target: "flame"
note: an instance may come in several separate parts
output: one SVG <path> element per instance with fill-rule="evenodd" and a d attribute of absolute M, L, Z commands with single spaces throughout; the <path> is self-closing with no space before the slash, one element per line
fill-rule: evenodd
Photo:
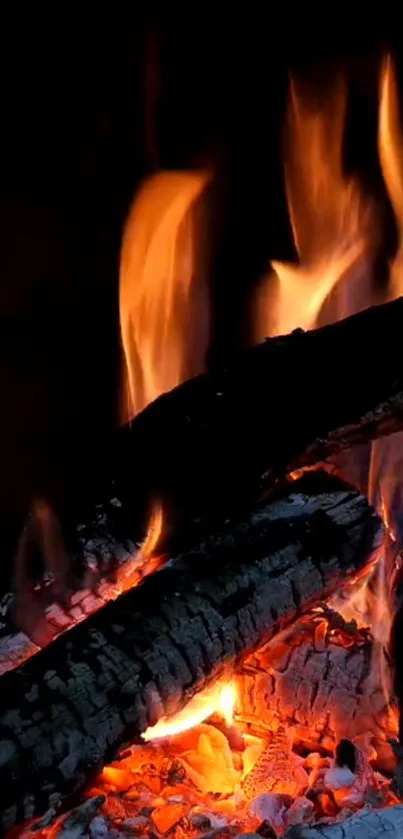
<path fill-rule="evenodd" d="M 347 90 L 343 79 L 338 78 L 323 103 L 301 83 L 291 78 L 285 138 L 285 181 L 288 207 L 295 247 L 299 257 L 299 264 L 271 263 L 275 273 L 258 291 L 257 336 L 286 333 L 298 327 L 311 328 L 350 315 L 379 301 L 372 274 L 373 237 L 377 227 L 373 200 L 364 194 L 356 178 L 346 175 L 343 168 L 343 142 L 346 113 Z M 399 110 L 398 88 L 392 59 L 388 55 L 381 66 L 378 132 L 378 153 L 385 185 L 395 214 L 399 241 L 397 254 L 390 267 L 388 300 L 403 293 L 403 135 Z M 370 625 L 376 642 L 372 673 L 373 680 L 379 679 L 387 696 L 391 696 L 391 687 L 383 651 L 388 642 L 393 617 L 390 562 L 386 545 L 373 567 L 372 575 L 366 576 L 349 596 L 349 601 L 336 604 L 344 616 L 354 617 L 362 625 Z M 377 441 L 372 445 L 368 483 L 368 495 L 385 522 L 389 538 L 396 542 L 398 532 L 397 518 L 403 511 L 403 485 L 400 479 L 403 469 L 403 435 L 399 434 Z M 346 462 L 348 479 L 349 464 L 356 455 L 352 452 Z"/>
<path fill-rule="evenodd" d="M 257 680 L 246 694 L 262 724 L 263 737 L 251 735 L 248 715 L 242 716 L 242 694 L 233 681 L 221 681 L 194 696 L 180 712 L 146 729 L 142 737 L 148 745 L 134 747 L 114 765 L 105 768 L 98 780 L 108 798 L 103 812 L 121 825 L 124 819 L 135 817 L 151 804 L 152 819 L 159 833 L 167 834 L 178 827 L 192 802 L 193 815 L 207 812 L 238 815 L 238 784 L 245 795 L 274 789 L 295 794 L 315 785 L 326 767 L 326 758 L 313 752 L 303 768 L 294 759 L 288 734 L 326 745 L 320 727 L 305 731 L 295 720 L 295 689 L 288 698 L 294 722 L 287 713 L 286 678 L 275 694 L 275 711 L 268 710 L 268 688 L 275 672 L 287 673 L 274 661 L 284 659 L 284 644 L 278 637 L 263 672 L 263 690 Z M 347 177 L 343 169 L 343 141 L 346 106 L 346 86 L 339 78 L 323 104 L 313 106 L 296 80 L 291 81 L 286 140 L 285 182 L 290 217 L 299 266 L 273 262 L 270 292 L 272 310 L 268 319 L 266 291 L 259 301 L 264 334 L 286 333 L 297 327 L 307 328 L 342 317 L 377 302 L 370 271 L 373 206 L 353 177 Z M 207 175 L 163 173 L 147 180 L 128 218 L 122 249 L 120 299 L 122 336 L 131 416 L 164 391 L 178 384 L 190 369 L 186 337 L 192 329 L 196 240 L 189 225 L 195 204 L 207 184 Z M 371 628 L 376 654 L 367 684 L 359 689 L 372 700 L 381 685 L 387 698 L 391 696 L 390 675 L 383 652 L 389 637 L 391 614 L 390 576 L 385 546 L 355 582 L 354 592 L 333 604 L 346 619 Z M 403 142 L 393 61 L 389 56 L 381 68 L 378 150 L 384 180 L 396 218 L 399 240 L 398 252 L 390 267 L 389 298 L 403 293 Z M 396 512 L 403 510 L 399 491 L 402 439 L 395 435 L 373 444 L 369 479 L 369 495 L 383 517 L 390 540 L 397 541 Z M 296 650 L 313 647 L 320 658 L 330 642 L 349 650 L 352 644 L 364 643 L 366 632 L 342 626 L 321 607 L 297 630 Z M 163 508 L 155 503 L 145 539 L 132 563 L 121 572 L 121 591 L 138 584 L 145 575 L 157 569 L 164 559 L 157 553 L 163 529 Z M 50 511 L 40 504 L 34 509 L 45 552 L 54 552 L 55 531 Z M 333 798 L 322 791 L 316 801 L 323 815 L 335 816 L 352 791 L 346 788 Z M 237 720 L 244 750 L 230 744 L 236 705 Z M 398 722 L 395 708 L 389 706 L 385 731 L 397 733 Z M 244 829 L 256 830 L 257 824 L 244 811 Z M 63 816 L 51 828 L 40 831 L 39 836 L 54 836 Z M 216 714 L 226 722 L 226 731 L 215 720 L 205 721 Z M 275 715 L 284 713 L 284 725 L 275 727 Z M 203 343 L 195 362 L 201 370 Z M 118 789 L 126 793 L 119 802 L 114 794 Z M 19 563 L 23 568 L 24 555 L 21 549 Z M 311 622 L 312 640 L 306 633 Z M 150 742 L 164 738 L 165 744 Z M 301 692 L 297 704 L 305 700 Z"/>
<path fill-rule="evenodd" d="M 358 183 L 353 177 L 347 177 L 343 170 L 343 145 L 347 92 L 343 78 L 338 78 L 322 104 L 306 96 L 305 88 L 293 78 L 290 82 L 290 92 L 285 135 L 285 180 L 287 200 L 294 242 L 300 261 L 299 265 L 271 262 L 274 272 L 259 290 L 256 323 L 258 337 L 269 334 L 285 334 L 298 327 L 307 329 L 314 327 L 324 302 L 342 278 L 354 270 L 356 284 L 361 278 L 361 267 L 369 239 L 370 222 L 372 215 L 372 203 L 364 199 Z M 333 311 L 332 320 L 345 316 L 344 306 L 339 306 L 339 312 Z"/>
<path fill-rule="evenodd" d="M 191 699 L 183 709 L 176 714 L 168 718 L 163 718 L 153 726 L 146 729 L 142 736 L 144 740 L 149 741 L 162 738 L 190 730 L 216 713 L 223 717 L 228 726 L 232 723 L 237 697 L 235 684 L 231 682 L 222 683 L 218 682 L 212 687 L 198 693 Z"/>
<path fill-rule="evenodd" d="M 188 376 L 202 371 L 206 347 L 208 310 L 206 290 L 199 281 L 196 249 L 200 248 L 201 230 L 196 222 L 195 207 L 209 182 L 209 176 L 201 172 L 161 172 L 147 179 L 133 204 L 125 226 L 121 253 L 120 272 L 120 323 L 125 365 L 124 376 L 126 387 L 125 420 L 131 418 L 159 395 L 181 383 Z"/>
<path fill-rule="evenodd" d="M 389 288 L 389 300 L 403 293 L 403 164 L 403 141 L 398 90 L 395 71 L 392 59 L 389 54 L 384 61 L 381 73 L 380 98 L 378 129 L 378 151 L 384 180 L 394 212 L 398 232 L 399 244 L 397 255 L 391 266 Z"/>
<path fill-rule="evenodd" d="M 126 562 L 119 574 L 118 592 L 119 594 L 139 584 L 144 577 L 152 573 L 162 566 L 164 560 L 163 556 L 157 554 L 156 550 L 161 538 L 163 529 L 163 509 L 160 503 L 155 503 L 152 510 L 146 536 L 139 549 L 132 561 Z"/>
<path fill-rule="evenodd" d="M 378 151 L 384 180 L 390 201 L 394 212 L 398 235 L 398 246 L 396 255 L 390 266 L 388 299 L 392 299 L 403 294 L 403 136 L 395 69 L 391 56 L 385 58 L 381 71 L 379 116 L 378 127 Z M 397 518 L 403 510 L 403 485 L 401 478 L 403 467 L 403 435 L 399 433 L 377 441 L 372 446 L 371 466 L 369 486 L 369 497 L 383 516 L 389 535 L 393 541 L 397 540 Z"/>

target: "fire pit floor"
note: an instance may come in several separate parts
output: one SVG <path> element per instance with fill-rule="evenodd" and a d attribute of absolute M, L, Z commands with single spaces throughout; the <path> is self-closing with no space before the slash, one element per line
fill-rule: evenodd
<path fill-rule="evenodd" d="M 258 832 L 261 836 L 332 836 L 329 825 L 346 827 L 352 818 L 352 836 L 373 836 L 371 820 L 388 835 L 382 819 L 392 819 L 394 831 L 403 823 L 403 813 L 394 789 L 395 759 L 388 739 L 396 736 L 397 717 L 380 690 L 375 691 L 377 661 L 374 642 L 368 630 L 346 622 L 339 613 L 324 604 L 247 659 L 232 680 L 194 698 L 178 717 L 160 722 L 145 733 L 146 742 L 128 748 L 96 778 L 78 807 L 61 816 L 51 810 L 39 821 L 25 826 L 18 835 L 40 839 L 78 839 L 82 836 L 112 839 L 129 836 L 170 837 L 215 837 Z M 215 711 L 203 721 L 203 700 L 208 713 L 213 705 Z"/>

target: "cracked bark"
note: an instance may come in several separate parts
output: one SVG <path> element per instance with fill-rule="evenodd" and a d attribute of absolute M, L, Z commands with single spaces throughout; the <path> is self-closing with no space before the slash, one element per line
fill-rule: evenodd
<path fill-rule="evenodd" d="M 399 839 L 403 834 L 403 805 L 399 804 L 382 810 L 373 810 L 366 808 L 339 823 L 327 825 L 322 824 L 317 826 L 296 826 L 289 829 L 284 836 L 284 839 L 382 839 Z"/>
<path fill-rule="evenodd" d="M 381 524 L 365 498 L 336 478 L 316 473 L 293 483 L 286 494 L 251 513 L 247 518 L 231 521 L 183 555 L 175 556 L 163 569 L 68 632 L 17 669 L 3 675 L 0 682 L 0 824 L 4 830 L 57 804 L 65 804 L 74 792 L 80 792 L 93 774 L 112 758 L 124 743 L 134 739 L 164 715 L 175 712 L 195 693 L 239 663 L 243 657 L 334 590 L 357 575 L 381 540 Z"/>
<path fill-rule="evenodd" d="M 80 507 L 80 515 L 61 524 L 78 571 L 90 562 L 105 568 L 135 555 L 148 527 L 150 507 L 157 499 L 162 500 L 168 551 L 176 553 L 179 548 L 172 535 L 179 532 L 182 545 L 191 543 L 231 514 L 270 491 L 291 471 L 319 462 L 351 446 L 403 428 L 403 376 L 399 364 L 399 338 L 403 315 L 403 298 L 383 306 L 376 307 L 333 325 L 305 333 L 301 332 L 270 340 L 238 355 L 222 371 L 197 377 L 158 399 L 103 446 L 100 456 L 104 464 L 104 485 Z M 7 593 L 0 601 L 0 637 L 11 648 L 15 625 L 12 618 L 12 596 Z M 363 364 L 362 358 L 372 358 L 372 335 L 379 336 L 377 351 L 378 368 L 383 375 L 374 375 L 372 364 Z M 318 358 L 325 360 L 326 376 L 319 374 Z"/>
<path fill-rule="evenodd" d="M 257 733 L 262 727 L 262 722 L 269 726 L 274 716 L 292 728 L 296 747 L 315 751 L 319 748 L 331 754 L 338 740 L 364 735 L 377 752 L 376 768 L 389 772 L 393 769 L 395 761 L 388 739 L 392 732 L 389 705 L 381 688 L 381 661 L 385 651 L 364 631 L 358 631 L 335 613 L 327 610 L 313 613 L 298 621 L 288 630 L 252 655 L 247 657 L 237 678 L 240 710 L 240 715 Z M 325 620 L 327 625 L 326 634 L 322 632 Z M 375 677 L 379 669 L 379 680 Z"/>
<path fill-rule="evenodd" d="M 187 529 L 192 518 L 212 520 L 259 498 L 292 471 L 321 462 L 353 445 L 403 429 L 403 375 L 399 361 L 401 328 L 403 323 L 403 302 L 402 298 L 317 330 L 271 339 L 236 356 L 224 369 L 192 379 L 153 402 L 127 426 L 119 431 L 111 445 L 111 464 L 104 466 L 108 476 L 107 486 L 99 490 L 99 506 L 82 509 L 80 543 L 76 548 L 77 553 L 92 556 L 114 554 L 129 541 L 133 548 L 143 537 L 150 504 L 161 499 L 173 532 Z M 373 337 L 376 333 L 379 376 L 375 375 L 372 363 L 362 363 L 373 356 Z M 122 503 L 119 509 L 109 503 L 113 495 Z M 319 361 L 327 371 L 322 377 Z"/>

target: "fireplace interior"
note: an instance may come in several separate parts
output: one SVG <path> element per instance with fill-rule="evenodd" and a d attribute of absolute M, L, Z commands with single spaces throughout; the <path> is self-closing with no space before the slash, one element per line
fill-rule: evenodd
<path fill-rule="evenodd" d="M 4 383 L 3 563 L 0 578 L 0 833 L 26 839 L 127 839 L 219 839 L 232 836 L 349 839 L 403 836 L 402 480 L 403 388 L 400 341 L 403 318 L 403 118 L 400 50 L 393 40 L 356 54 L 351 48 L 312 50 L 293 35 L 291 46 L 267 60 L 248 45 L 246 69 L 234 45 L 227 46 L 220 71 L 222 36 L 204 33 L 202 51 L 180 35 L 175 17 L 142 11 L 134 28 L 100 20 L 75 34 L 75 72 L 61 42 L 30 54 L 21 112 L 10 99 L 3 201 L 5 284 L 0 294 L 3 340 L 12 360 L 0 366 Z M 49 115 L 49 66 L 55 69 L 60 101 Z M 21 141 L 21 127 L 30 121 L 29 145 Z M 243 72 L 249 95 L 239 91 Z"/>

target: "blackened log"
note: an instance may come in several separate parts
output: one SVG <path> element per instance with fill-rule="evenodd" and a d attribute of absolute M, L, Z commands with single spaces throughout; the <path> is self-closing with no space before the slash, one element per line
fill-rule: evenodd
<path fill-rule="evenodd" d="M 367 500 L 338 479 L 318 472 L 293 483 L 288 493 L 204 539 L 193 550 L 172 559 L 158 572 L 69 631 L 17 669 L 3 675 L 0 682 L 0 823 L 5 830 L 81 790 L 93 773 L 114 756 L 123 743 L 136 738 L 164 715 L 174 713 L 194 694 L 231 669 L 260 644 L 360 572 L 379 543 L 383 529 Z"/>
<path fill-rule="evenodd" d="M 111 482 L 99 492 L 99 506 L 83 508 L 80 519 L 80 543 L 72 553 L 87 556 L 114 555 L 118 543 L 138 544 L 145 531 L 150 504 L 161 499 L 165 512 L 165 523 L 182 536 L 190 521 L 216 521 L 236 509 L 240 510 L 269 491 L 290 472 L 322 461 L 352 446 L 403 428 L 403 368 L 400 362 L 400 337 L 403 321 L 403 299 L 373 308 L 332 325 L 308 332 L 297 331 L 288 336 L 271 339 L 238 355 L 223 369 L 197 377 L 160 397 L 117 434 L 110 447 L 111 464 L 104 466 Z M 122 503 L 119 508 L 110 504 L 112 496 Z"/>
<path fill-rule="evenodd" d="M 332 325 L 308 332 L 297 331 L 288 336 L 271 339 L 240 354 L 224 369 L 192 379 L 152 403 L 126 429 L 122 452 L 127 470 L 127 457 L 132 453 L 133 477 L 143 493 L 147 486 L 152 497 L 178 495 L 189 503 L 189 494 L 196 498 L 196 509 L 222 504 L 246 495 L 255 497 L 261 486 L 267 489 L 286 473 L 317 462 L 353 445 L 403 428 L 403 371 L 399 358 L 399 337 L 403 322 L 403 302 L 402 298 L 394 302 L 372 308 Z"/>
<path fill-rule="evenodd" d="M 87 472 L 79 476 L 77 491 L 84 486 L 86 501 L 78 504 L 79 511 L 61 524 L 79 574 L 91 562 L 103 570 L 134 556 L 146 532 L 152 503 L 161 500 L 164 512 L 164 551 L 177 552 L 219 524 L 229 514 L 242 510 L 276 486 L 291 471 L 320 462 L 355 444 L 403 428 L 403 372 L 400 368 L 399 330 L 403 321 L 403 298 L 315 331 L 275 338 L 240 354 L 225 369 L 193 379 L 157 400 L 110 440 L 104 440 L 101 451 L 91 454 Z M 12 598 L 9 593 L 0 598 L 0 656 L 3 643 L 14 646 L 15 625 L 12 616 Z M 98 486 L 99 463 L 97 469 L 97 487 L 88 491 L 95 456 L 103 464 L 104 486 Z M 20 620 L 18 624 L 36 638 L 36 634 Z"/>

